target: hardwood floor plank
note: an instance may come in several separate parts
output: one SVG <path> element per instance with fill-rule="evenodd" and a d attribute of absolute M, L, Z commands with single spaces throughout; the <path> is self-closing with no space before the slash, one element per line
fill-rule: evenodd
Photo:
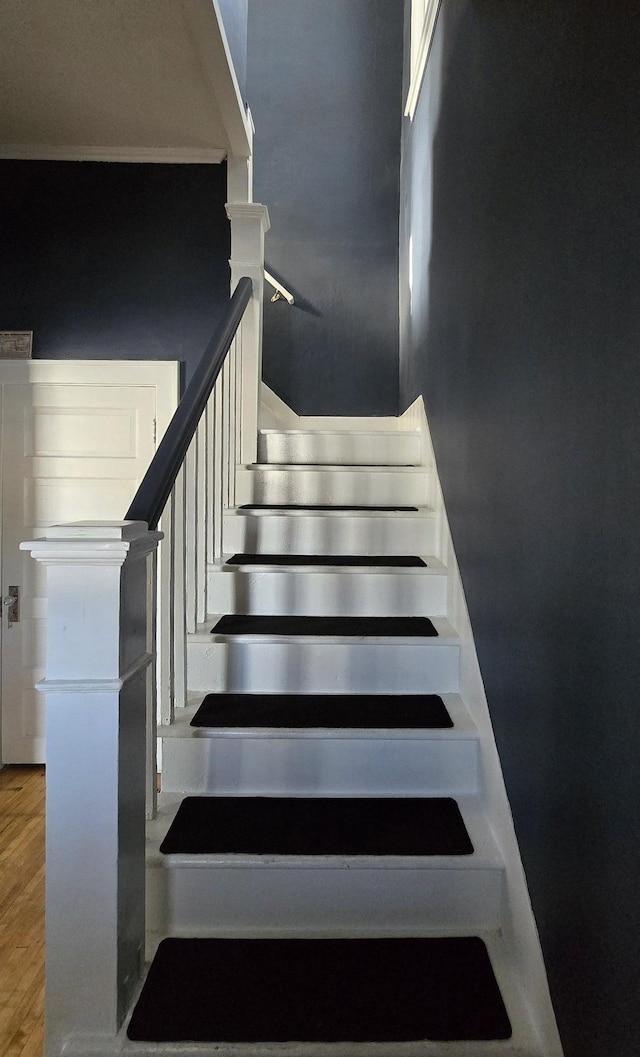
<path fill-rule="evenodd" d="M 44 768 L 39 766 L 8 766 L 0 770 L 0 1053 L 5 1057 L 41 1057 L 43 1050 L 44 993 L 44 927 L 45 779 Z"/>

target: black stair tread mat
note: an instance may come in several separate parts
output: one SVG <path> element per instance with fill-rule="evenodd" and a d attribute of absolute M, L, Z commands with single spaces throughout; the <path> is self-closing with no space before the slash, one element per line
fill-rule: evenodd
<path fill-rule="evenodd" d="M 422 637 L 434 637 L 438 634 L 432 622 L 427 617 L 311 616 L 287 615 L 258 615 L 226 614 L 220 618 L 211 630 L 214 635 L 261 635 L 361 637 L 365 636 Z"/>
<path fill-rule="evenodd" d="M 230 565 L 256 565 L 299 566 L 320 565 L 324 566 L 385 567 L 426 567 L 426 562 L 418 556 L 389 556 L 379 555 L 375 556 L 363 555 L 324 554 L 320 555 L 300 554 L 252 554 L 238 553 L 229 558 L 225 564 Z"/>
<path fill-rule="evenodd" d="M 493 1040 L 510 1038 L 511 1026 L 484 941 L 474 936 L 436 938 L 306 939 L 251 939 L 169 938 L 160 943 L 126 1033 L 131 1040 L 153 1042 L 342 1042 L 371 1042 Z"/>
<path fill-rule="evenodd" d="M 237 854 L 314 856 L 335 855 L 390 855 L 401 856 L 468 855 L 474 851 L 457 804 L 452 798 L 254 797 L 189 796 L 183 800 L 160 848 L 162 854 Z"/>
<path fill-rule="evenodd" d="M 444 729 L 454 726 L 441 697 L 436 695 L 290 694 L 248 694 L 214 693 L 206 696 L 190 723 L 195 727 L 257 727 L 334 728 Z"/>
<path fill-rule="evenodd" d="M 414 506 L 374 506 L 370 505 L 360 506 L 295 504 L 243 504 L 237 509 L 248 510 L 315 510 L 358 511 L 373 512 L 377 511 L 390 512 L 418 512 L 418 508 Z"/>

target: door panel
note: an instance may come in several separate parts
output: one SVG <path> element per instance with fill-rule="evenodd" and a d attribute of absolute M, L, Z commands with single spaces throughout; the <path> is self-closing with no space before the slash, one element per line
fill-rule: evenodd
<path fill-rule="evenodd" d="M 88 371 L 83 372 L 83 385 L 71 382 L 69 364 L 59 363 L 61 383 L 6 383 L 2 385 L 2 569 L 3 596 L 14 584 L 20 587 L 20 622 L 10 625 L 5 606 L 2 615 L 2 758 L 4 763 L 34 763 L 45 762 L 44 697 L 34 689 L 34 683 L 43 677 L 46 647 L 46 570 L 18 547 L 23 540 L 37 538 L 48 525 L 79 520 L 121 520 L 155 450 L 156 385 L 84 384 Z"/>

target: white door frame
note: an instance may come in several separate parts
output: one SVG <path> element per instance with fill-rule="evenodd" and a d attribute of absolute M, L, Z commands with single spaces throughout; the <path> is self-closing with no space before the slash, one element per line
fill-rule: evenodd
<path fill-rule="evenodd" d="M 11 385 L 42 384 L 72 386 L 123 386 L 153 388 L 155 392 L 155 437 L 157 446 L 169 423 L 180 398 L 180 365 L 179 361 L 75 360 L 0 360 L 0 416 L 4 398 L 9 395 Z M 4 587 L 4 570 L 2 566 L 2 484 L 0 480 L 0 584 Z M 159 583 L 161 590 L 166 591 L 172 589 L 165 576 Z M 122 518 L 126 511 L 117 510 L 113 517 Z M 2 715 L 1 682 L 0 683 L 0 731 Z M 169 648 L 167 643 L 159 643 L 160 651 Z M 0 444 L 2 440 L 2 424 L 0 420 Z M 0 767 L 2 762 L 0 742 Z M 159 598 L 159 605 L 163 604 L 163 599 Z"/>

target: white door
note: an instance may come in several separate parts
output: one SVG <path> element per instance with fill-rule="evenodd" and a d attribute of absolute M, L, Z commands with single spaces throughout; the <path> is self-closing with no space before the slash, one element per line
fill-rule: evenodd
<path fill-rule="evenodd" d="M 21 541 L 38 537 L 50 524 L 89 519 L 121 520 L 154 453 L 159 390 L 155 384 L 116 384 L 116 379 L 127 375 L 122 364 L 107 367 L 101 362 L 96 364 L 59 361 L 47 364 L 46 381 L 5 381 L 6 373 L 0 365 L 2 388 L 2 594 L 5 599 L 18 592 L 19 620 L 14 622 L 15 606 L 2 605 L 2 759 L 4 763 L 39 763 L 45 760 L 44 723 L 44 697 L 34 689 L 34 684 L 43 677 L 46 645 L 46 569 L 18 548 Z M 177 376 L 174 363 L 161 366 L 172 369 L 177 390 Z M 38 364 L 35 360 L 30 373 L 38 375 Z"/>

